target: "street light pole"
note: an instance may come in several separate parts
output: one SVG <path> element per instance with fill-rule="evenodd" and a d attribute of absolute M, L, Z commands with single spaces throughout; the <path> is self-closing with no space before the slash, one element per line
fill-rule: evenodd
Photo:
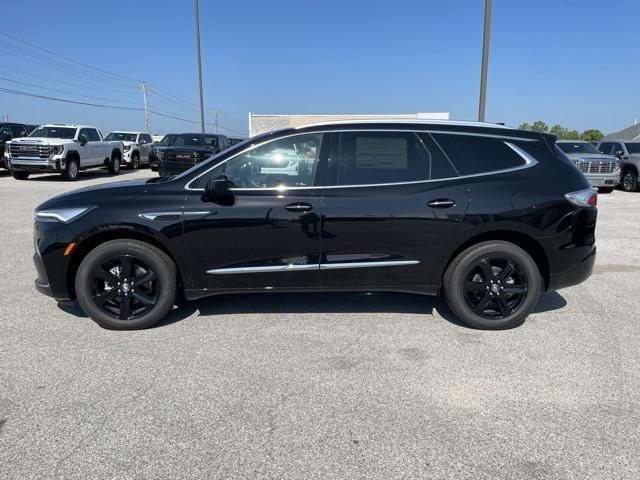
<path fill-rule="evenodd" d="M 200 38 L 200 31 L 199 8 L 199 0 L 195 0 L 195 21 L 196 35 L 197 57 L 199 84 L 200 109 L 201 125 L 201 133 L 205 133 L 205 121 L 204 106 L 203 95 L 202 74 L 201 61 Z"/>
<path fill-rule="evenodd" d="M 482 64 L 481 72 L 480 95 L 479 104 L 478 121 L 485 122 L 486 91 L 487 77 L 488 66 L 491 18 L 492 0 L 485 0 L 484 30 L 483 39 Z"/>

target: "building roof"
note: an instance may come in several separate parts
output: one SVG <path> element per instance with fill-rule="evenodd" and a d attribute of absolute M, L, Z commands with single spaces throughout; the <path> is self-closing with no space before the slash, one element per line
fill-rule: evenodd
<path fill-rule="evenodd" d="M 466 121 L 438 120 L 433 120 L 414 118 L 416 119 L 399 118 L 387 118 L 385 119 L 364 119 L 360 120 L 356 119 L 348 120 L 339 120 L 307 124 L 295 127 L 296 129 L 300 129 L 310 127 L 330 125 L 368 124 L 415 124 L 438 125 L 476 126 L 480 127 L 503 128 L 507 129 L 511 128 L 500 124 L 488 123 L 484 122 Z"/>
<path fill-rule="evenodd" d="M 640 124 L 636 124 L 622 130 L 607 135 L 603 137 L 601 141 L 615 140 L 635 140 L 640 139 Z"/>

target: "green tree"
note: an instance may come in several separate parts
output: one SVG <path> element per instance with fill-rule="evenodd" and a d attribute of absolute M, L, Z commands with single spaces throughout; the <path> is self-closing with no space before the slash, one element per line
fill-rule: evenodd
<path fill-rule="evenodd" d="M 530 130 L 531 128 L 531 127 L 528 123 L 524 122 L 519 125 L 518 129 L 523 130 Z"/>
<path fill-rule="evenodd" d="M 557 135 L 560 138 L 566 138 L 567 132 L 568 134 L 568 129 L 560 125 L 556 124 L 549 129 L 549 133 Z"/>
<path fill-rule="evenodd" d="M 576 130 L 567 130 L 567 131 L 564 137 L 563 138 L 565 139 L 574 140 L 578 140 L 582 137 L 580 137 L 580 133 Z"/>
<path fill-rule="evenodd" d="M 547 124 L 544 122 L 539 120 L 534 122 L 531 126 L 530 130 L 537 132 L 548 132 L 549 128 Z"/>
<path fill-rule="evenodd" d="M 596 129 L 588 129 L 584 131 L 583 131 L 581 135 L 581 139 L 588 141 L 598 142 L 599 141 L 604 137 L 604 135 L 600 130 Z"/>

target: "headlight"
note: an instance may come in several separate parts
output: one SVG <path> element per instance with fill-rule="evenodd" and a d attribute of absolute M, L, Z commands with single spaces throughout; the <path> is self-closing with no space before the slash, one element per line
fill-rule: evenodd
<path fill-rule="evenodd" d="M 64 147 L 63 145 L 53 146 L 53 154 L 56 155 L 60 154 L 64 151 Z"/>
<path fill-rule="evenodd" d="M 62 208 L 56 209 L 41 210 L 36 212 L 36 217 L 37 221 L 52 222 L 70 223 L 96 207 L 90 206 L 88 207 Z"/>
<path fill-rule="evenodd" d="M 123 147 L 124 152 L 126 152 L 130 150 L 131 148 L 131 146 L 129 145 L 124 145 L 124 149 Z"/>

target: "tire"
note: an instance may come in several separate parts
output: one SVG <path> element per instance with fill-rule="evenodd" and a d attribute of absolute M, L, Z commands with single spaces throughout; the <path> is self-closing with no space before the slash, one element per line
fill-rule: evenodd
<path fill-rule="evenodd" d="M 117 154 L 113 154 L 107 166 L 108 172 L 113 175 L 119 175 L 121 166 L 120 161 L 120 156 Z"/>
<path fill-rule="evenodd" d="M 638 189 L 638 178 L 633 170 L 627 170 L 623 172 L 621 180 L 621 187 L 624 191 L 631 192 L 636 192 Z"/>
<path fill-rule="evenodd" d="M 29 172 L 15 171 L 11 170 L 11 174 L 14 179 L 21 180 L 27 180 L 30 174 Z"/>
<path fill-rule="evenodd" d="M 139 169 L 140 165 L 140 161 L 139 154 L 137 153 L 133 153 L 131 162 L 130 167 L 131 170 L 135 170 Z"/>
<path fill-rule="evenodd" d="M 470 247 L 459 254 L 451 263 L 444 274 L 443 283 L 445 298 L 449 307 L 460 320 L 471 327 L 490 330 L 507 329 L 521 325 L 537 304 L 542 287 L 542 279 L 536 263 L 524 250 L 513 244 L 502 241 L 488 241 Z M 483 311 L 477 314 L 474 307 Z M 509 263 L 513 267 L 509 273 Z"/>
<path fill-rule="evenodd" d="M 66 165 L 62 173 L 63 178 L 68 181 L 73 181 L 77 180 L 79 173 L 79 164 L 77 159 L 73 158 L 66 160 Z"/>
<path fill-rule="evenodd" d="M 613 187 L 597 187 L 599 193 L 603 194 L 607 194 L 611 193 L 614 189 Z"/>
<path fill-rule="evenodd" d="M 120 239 L 106 242 L 91 250 L 80 264 L 75 280 L 75 289 L 78 301 L 81 307 L 90 318 L 103 328 L 117 330 L 130 330 L 147 328 L 162 320 L 174 305 L 176 296 L 176 280 L 177 276 L 175 264 L 163 251 L 147 243 L 135 240 Z M 141 280 L 137 285 L 133 280 Z"/>

